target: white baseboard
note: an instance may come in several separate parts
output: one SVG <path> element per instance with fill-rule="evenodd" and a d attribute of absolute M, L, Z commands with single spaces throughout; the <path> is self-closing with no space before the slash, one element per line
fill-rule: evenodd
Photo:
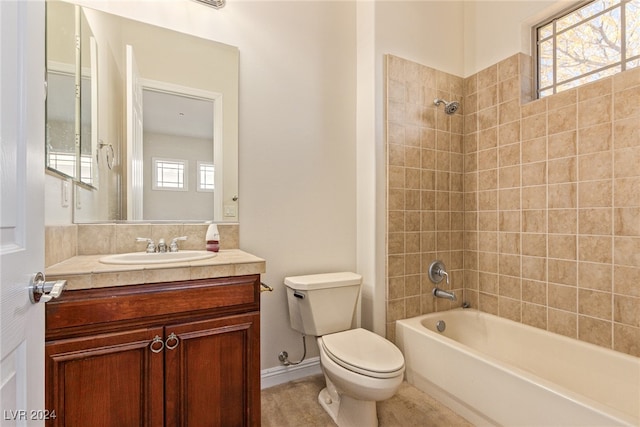
<path fill-rule="evenodd" d="M 297 365 L 281 366 L 265 369 L 261 371 L 261 390 L 302 378 L 323 373 L 322 372 L 319 357 L 315 357 L 303 361 Z"/>

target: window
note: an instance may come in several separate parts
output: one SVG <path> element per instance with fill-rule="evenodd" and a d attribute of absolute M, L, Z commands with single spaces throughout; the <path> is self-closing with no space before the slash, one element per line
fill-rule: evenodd
<path fill-rule="evenodd" d="M 186 191 L 188 190 L 186 177 L 187 177 L 187 162 L 183 160 L 163 159 L 154 157 L 152 160 L 153 164 L 153 184 L 152 189 L 157 190 Z"/>
<path fill-rule="evenodd" d="M 596 0 L 589 2 L 544 22 L 535 28 L 537 45 L 538 97 L 540 98 L 615 74 L 640 65 L 640 0 Z"/>
<path fill-rule="evenodd" d="M 75 168 L 76 168 L 75 154 L 62 152 L 49 151 L 48 154 L 49 161 L 48 166 L 73 178 L 76 174 Z"/>
<path fill-rule="evenodd" d="M 213 163 L 209 163 L 197 161 L 198 175 L 197 191 L 204 192 L 210 192 L 214 191 L 214 173 L 215 169 Z"/>
<path fill-rule="evenodd" d="M 74 153 L 49 151 L 48 154 L 48 167 L 52 168 L 71 177 L 76 176 L 76 157 Z M 81 155 L 80 159 L 81 171 L 81 181 L 86 184 L 93 185 L 93 168 L 92 157 L 89 155 Z"/>

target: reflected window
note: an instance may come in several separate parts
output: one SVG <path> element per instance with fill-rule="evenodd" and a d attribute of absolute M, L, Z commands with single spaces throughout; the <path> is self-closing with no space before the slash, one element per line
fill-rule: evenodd
<path fill-rule="evenodd" d="M 197 162 L 198 172 L 198 180 L 197 191 L 204 192 L 213 192 L 215 187 L 214 183 L 215 169 L 213 163 L 201 162 Z"/>
<path fill-rule="evenodd" d="M 153 171 L 154 175 L 153 180 L 153 190 L 160 190 L 183 191 L 188 191 L 186 176 L 187 176 L 187 162 L 183 160 L 153 158 Z"/>
<path fill-rule="evenodd" d="M 48 151 L 48 166 L 71 177 L 75 176 L 75 154 L 71 153 L 63 152 Z"/>

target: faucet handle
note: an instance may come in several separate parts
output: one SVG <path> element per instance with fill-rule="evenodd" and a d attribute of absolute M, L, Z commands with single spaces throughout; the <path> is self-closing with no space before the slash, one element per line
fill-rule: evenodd
<path fill-rule="evenodd" d="M 178 252 L 178 246 L 177 242 L 187 240 L 187 236 L 183 236 L 179 237 L 176 237 L 172 239 L 170 245 L 170 249 L 169 247 L 170 252 Z"/>
<path fill-rule="evenodd" d="M 437 260 L 432 262 L 428 270 L 429 277 L 432 282 L 436 284 L 440 283 L 445 277 L 447 285 L 449 285 L 449 276 L 446 271 L 446 267 L 442 261 Z"/>
<path fill-rule="evenodd" d="M 146 242 L 147 244 L 146 252 L 149 253 L 154 253 L 156 249 L 153 239 L 140 237 L 136 237 L 136 242 Z"/>

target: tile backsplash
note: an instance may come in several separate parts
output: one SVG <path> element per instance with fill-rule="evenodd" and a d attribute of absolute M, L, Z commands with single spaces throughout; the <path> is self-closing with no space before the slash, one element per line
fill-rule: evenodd
<path fill-rule="evenodd" d="M 93 255 L 144 251 L 146 245 L 142 242 L 136 242 L 137 237 L 153 238 L 156 242 L 163 237 L 168 245 L 173 237 L 187 236 L 187 241 L 179 241 L 180 249 L 197 250 L 205 250 L 205 238 L 208 224 L 176 223 L 169 224 L 83 224 L 45 227 L 45 263 L 47 267 L 77 255 Z M 218 224 L 221 249 L 239 249 L 239 224 Z"/>
<path fill-rule="evenodd" d="M 464 300 L 480 310 L 640 357 L 640 168 L 640 72 L 638 68 L 539 100 L 532 100 L 531 58 L 519 53 L 463 80 L 463 224 L 463 273 L 452 286 L 464 288 Z M 392 278 L 388 276 L 388 307 L 393 307 Z M 393 257 L 391 228 L 388 232 L 388 259 Z M 430 121 L 411 124 L 419 129 L 430 129 Z M 393 188 L 394 177 L 389 164 L 388 187 Z M 429 86 L 418 81 L 409 90 Z M 390 151 L 394 138 L 390 131 L 387 146 Z M 425 110 L 432 109 L 429 98 L 425 98 Z M 388 86 L 393 85 L 393 75 L 388 73 Z M 387 319 L 389 325 L 399 317 L 389 317 L 390 308 Z M 388 215 L 397 215 L 390 203 Z M 434 309 L 422 304 L 422 313 Z M 388 96 L 388 110 L 394 100 Z"/>

